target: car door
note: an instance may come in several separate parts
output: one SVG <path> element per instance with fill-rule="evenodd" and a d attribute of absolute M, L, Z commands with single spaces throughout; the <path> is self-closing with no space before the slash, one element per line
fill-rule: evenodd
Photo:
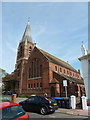
<path fill-rule="evenodd" d="M 35 107 L 34 102 L 35 104 L 35 97 L 30 97 L 27 101 L 27 102 L 26 106 L 28 111 L 34 111 Z"/>
<path fill-rule="evenodd" d="M 38 96 L 34 96 L 34 100 L 32 102 L 33 111 L 36 112 L 40 111 L 39 110 L 39 101 Z"/>
<path fill-rule="evenodd" d="M 41 107 L 41 101 L 40 96 L 35 96 L 34 108 L 36 112 L 39 112 Z"/>

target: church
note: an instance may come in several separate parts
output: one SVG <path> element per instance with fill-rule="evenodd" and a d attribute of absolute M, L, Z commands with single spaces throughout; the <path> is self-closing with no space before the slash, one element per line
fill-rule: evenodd
<path fill-rule="evenodd" d="M 79 97 L 85 94 L 84 83 L 83 79 L 80 74 L 80 70 L 77 71 L 77 70 L 73 68 L 70 64 L 56 57 L 41 49 L 37 47 L 32 38 L 30 25 L 29 22 L 28 23 L 26 26 L 25 31 L 19 44 L 17 52 L 17 57 L 15 67 L 15 69 L 13 73 L 13 79 L 14 83 L 12 89 L 12 91 L 14 91 L 20 95 L 23 94 L 26 96 L 29 96 L 33 94 L 43 96 L 46 92 L 48 97 L 65 97 L 66 95 L 65 87 L 63 85 L 63 80 L 67 80 L 67 96 L 69 97 L 72 95 L 76 95 L 74 96 Z"/>

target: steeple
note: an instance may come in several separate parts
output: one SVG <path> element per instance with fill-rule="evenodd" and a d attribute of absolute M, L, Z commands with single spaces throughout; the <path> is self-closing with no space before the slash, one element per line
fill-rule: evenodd
<path fill-rule="evenodd" d="M 19 44 L 17 53 L 17 57 L 15 69 L 15 77 L 16 75 L 19 82 L 19 93 L 22 93 L 22 82 L 23 74 L 24 70 L 23 72 L 25 66 L 26 66 L 28 59 L 29 58 L 31 53 L 33 50 L 35 46 L 35 45 L 32 40 L 31 31 L 29 22 L 29 18 L 28 21 L 28 22 L 25 29 L 21 42 Z"/>
<path fill-rule="evenodd" d="M 29 22 L 29 18 L 28 21 L 28 22 L 26 26 L 25 31 L 22 38 L 21 42 L 25 42 L 27 38 L 27 41 L 33 43 L 32 38 L 30 26 Z"/>
<path fill-rule="evenodd" d="M 32 51 L 35 46 L 35 43 L 33 43 L 32 39 L 30 26 L 29 21 L 30 21 L 28 18 L 28 22 L 26 26 L 25 31 L 22 38 L 21 42 L 19 43 L 17 55 L 17 61 L 20 60 L 24 59 L 23 60 L 25 59 L 25 62 L 27 58 L 28 59 Z"/>

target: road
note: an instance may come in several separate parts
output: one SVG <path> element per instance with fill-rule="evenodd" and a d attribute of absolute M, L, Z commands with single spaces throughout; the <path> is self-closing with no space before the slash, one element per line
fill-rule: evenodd
<path fill-rule="evenodd" d="M 43 115 L 36 113 L 28 112 L 30 116 L 31 120 L 43 120 L 41 119 L 45 120 L 49 119 L 48 120 L 50 119 L 51 120 L 57 119 L 55 120 L 64 120 L 62 119 L 66 120 L 71 120 L 69 119 L 78 120 L 87 120 L 88 117 L 80 116 L 73 115 L 60 113 L 56 112 L 52 114 L 44 115 Z M 65 118 L 66 118 L 67 119 L 65 119 Z"/>

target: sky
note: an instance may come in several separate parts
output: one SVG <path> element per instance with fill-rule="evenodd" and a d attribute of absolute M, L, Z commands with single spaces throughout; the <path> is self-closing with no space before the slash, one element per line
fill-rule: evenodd
<path fill-rule="evenodd" d="M 67 62 L 73 67 L 77 70 L 80 69 L 81 71 L 81 62 L 77 59 L 82 56 L 81 50 L 81 46 L 82 40 L 87 50 L 88 42 L 88 2 L 5 2 L 3 3 L 2 4 L 2 19 L 0 19 L 0 24 L 2 21 L 2 25 L 1 23 L 0 26 L 2 26 L 2 32 L 0 29 L 0 39 L 3 39 L 0 43 L 0 49 L 1 47 L 0 53 L 2 56 L 2 60 L 0 60 L 0 68 L 2 68 L 6 70 L 6 72 L 10 73 L 14 71 L 15 67 L 17 53 L 17 49 L 20 41 L 21 41 L 24 31 L 28 21 L 28 17 L 30 17 L 30 22 L 31 32 L 33 40 L 36 44 L 37 47 L 42 49 L 47 52 Z"/>

